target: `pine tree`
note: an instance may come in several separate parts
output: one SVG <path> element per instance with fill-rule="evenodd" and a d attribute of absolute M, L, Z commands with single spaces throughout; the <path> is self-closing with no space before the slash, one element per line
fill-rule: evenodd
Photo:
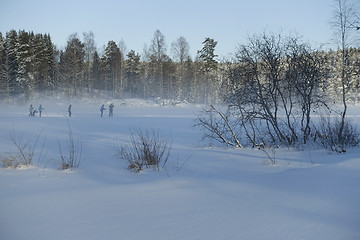
<path fill-rule="evenodd" d="M 85 53 L 84 48 L 84 44 L 78 39 L 77 34 L 72 34 L 69 38 L 66 48 L 61 57 L 60 62 L 61 74 L 62 80 L 62 84 L 64 88 L 69 94 L 77 95 L 77 89 L 81 89 L 85 86 L 84 81 L 84 59 Z"/>
<path fill-rule="evenodd" d="M 163 73 L 162 72 L 163 80 L 163 98 L 172 99 L 177 99 L 178 96 L 177 91 L 178 87 L 179 89 L 179 84 L 177 83 L 176 76 L 176 66 L 173 62 L 171 58 L 167 55 L 163 63 L 163 69 L 162 67 Z"/>
<path fill-rule="evenodd" d="M 201 64 L 200 68 L 201 74 L 201 78 L 199 79 L 201 82 L 200 89 L 203 89 L 204 92 L 202 102 L 208 103 L 217 98 L 216 93 L 217 95 L 217 87 L 216 78 L 217 78 L 215 70 L 217 69 L 217 61 L 214 59 L 218 56 L 213 52 L 215 52 L 215 48 L 218 42 L 211 38 L 206 38 L 203 43 L 203 48 L 198 51 L 198 60 Z"/>
<path fill-rule="evenodd" d="M 44 39 L 44 45 L 45 47 L 44 52 L 43 71 L 44 69 L 45 88 L 47 89 L 50 87 L 54 88 L 55 82 L 55 71 L 56 73 L 55 67 L 56 63 L 55 56 L 56 50 L 54 45 L 51 40 L 51 38 L 49 34 L 45 34 Z"/>
<path fill-rule="evenodd" d="M 97 51 L 95 51 L 92 58 L 91 72 L 91 76 L 90 81 L 92 82 L 91 85 L 93 89 L 102 90 L 104 90 L 104 88 L 101 82 L 101 64 L 99 56 Z"/>
<path fill-rule="evenodd" d="M 183 64 L 183 77 L 181 82 L 182 86 L 181 88 L 182 92 L 181 91 L 182 100 L 185 100 L 189 102 L 194 102 L 195 98 L 194 99 L 194 94 L 196 85 L 195 78 L 195 67 L 193 62 L 191 58 L 189 56 Z"/>
<path fill-rule="evenodd" d="M 131 50 L 127 55 L 127 60 L 125 61 L 126 65 L 125 75 L 127 80 L 127 84 L 128 88 L 127 89 L 129 92 L 131 97 L 138 96 L 139 96 L 140 92 L 142 88 L 140 85 L 140 80 L 141 82 L 140 75 L 140 55 L 138 54 L 133 50 Z"/>
<path fill-rule="evenodd" d="M 122 55 L 119 49 L 114 41 L 109 41 L 104 54 L 102 58 L 101 57 L 102 66 L 103 74 L 104 72 L 105 89 L 112 92 L 113 97 L 118 97 L 122 96 L 123 91 L 124 87 L 121 74 L 122 62 Z"/>
<path fill-rule="evenodd" d="M 202 49 L 198 51 L 199 57 L 199 61 L 204 63 L 204 68 L 205 72 L 209 72 L 216 69 L 217 67 L 217 61 L 214 59 L 218 56 L 213 52 L 215 52 L 215 48 L 217 44 L 217 41 L 213 41 L 215 40 L 211 38 L 206 38 L 202 44 L 204 45 Z"/>

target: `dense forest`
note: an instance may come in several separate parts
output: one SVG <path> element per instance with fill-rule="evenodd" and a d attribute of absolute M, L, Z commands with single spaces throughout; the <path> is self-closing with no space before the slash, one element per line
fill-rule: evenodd
<path fill-rule="evenodd" d="M 278 36 L 273 34 L 263 34 L 250 39 L 249 43 L 239 46 L 232 59 L 219 59 L 215 53 L 217 42 L 211 38 L 204 38 L 203 47 L 196 52 L 196 56 L 192 59 L 189 52 L 190 46 L 184 37 L 180 37 L 171 44 L 171 48 L 168 52 L 165 37 L 160 31 L 156 30 L 149 46 L 141 55 L 133 50 L 127 51 L 124 43 L 108 42 L 103 51 L 97 50 L 93 32 L 84 33 L 81 40 L 76 33 L 69 37 L 65 49 L 57 49 L 53 43 L 49 34 L 35 33 L 22 30 L 12 30 L 4 34 L 0 33 L 0 99 L 5 100 L 20 95 L 27 99 L 31 98 L 34 93 L 54 94 L 63 93 L 70 97 L 93 96 L 100 96 L 115 98 L 124 98 L 133 97 L 149 99 L 167 99 L 197 103 L 214 103 L 223 101 L 231 98 L 233 92 L 242 89 L 246 89 L 251 75 L 258 71 L 263 71 L 261 78 L 265 81 L 272 76 L 266 74 L 277 74 L 276 79 L 285 86 L 289 79 L 301 79 L 300 74 L 305 79 L 316 71 L 317 80 L 313 89 L 324 94 L 334 100 L 341 95 L 342 87 L 340 79 L 344 54 L 339 50 L 324 50 L 313 49 L 299 38 Z M 346 90 L 350 100 L 359 102 L 358 94 L 360 85 L 360 48 L 346 48 L 346 64 L 347 75 Z M 277 71 L 269 71 L 265 68 L 250 69 L 249 63 L 261 60 L 255 53 L 262 47 L 269 48 L 268 56 L 260 56 L 263 62 L 275 60 L 278 64 L 269 66 L 276 67 Z M 303 60 L 307 61 L 309 66 L 301 65 Z M 299 67 L 306 68 L 300 71 Z"/>

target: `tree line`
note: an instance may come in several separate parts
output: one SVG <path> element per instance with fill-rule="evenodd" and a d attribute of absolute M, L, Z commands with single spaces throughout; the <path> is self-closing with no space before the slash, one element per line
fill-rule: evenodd
<path fill-rule="evenodd" d="M 217 42 L 210 38 L 206 38 L 203 43 L 204 47 L 199 51 L 195 61 L 190 58 L 189 45 L 184 37 L 180 37 L 171 44 L 172 59 L 167 53 L 167 47 L 164 35 L 157 29 L 149 47 L 145 49 L 142 56 L 133 50 L 126 52 L 124 45 L 109 41 L 102 54 L 97 51 L 93 32 L 83 33 L 83 41 L 75 34 L 70 35 L 65 49 L 56 49 L 49 34 L 36 34 L 22 30 L 18 31 L 10 30 L 4 37 L 0 32 L 0 72 L 1 98 L 5 98 L 20 94 L 30 97 L 32 93 L 40 91 L 53 92 L 63 91 L 70 97 L 80 96 L 84 94 L 96 95 L 100 93 L 115 98 L 133 97 L 169 99 L 192 102 L 205 102 L 212 101 L 216 88 L 213 83 L 217 74 L 217 57 L 214 53 Z"/>
<path fill-rule="evenodd" d="M 217 42 L 211 38 L 205 38 L 202 49 L 198 50 L 194 61 L 190 56 L 188 43 L 184 37 L 180 37 L 171 44 L 172 58 L 168 54 L 165 37 L 160 31 L 156 30 L 149 46 L 142 55 L 132 50 L 127 52 L 123 43 L 108 42 L 103 53 L 99 54 L 92 32 L 83 33 L 83 41 L 75 34 L 71 34 L 64 49 L 56 49 L 49 34 L 36 34 L 22 30 L 18 31 L 10 30 L 4 37 L 0 32 L 0 97 L 4 99 L 16 95 L 21 94 L 29 98 L 35 92 L 43 91 L 48 92 L 65 92 L 70 98 L 84 95 L 97 96 L 101 94 L 115 98 L 135 97 L 144 98 L 156 98 L 201 103 L 215 103 L 229 98 L 229 90 L 247 86 L 250 77 L 239 74 L 238 68 L 243 68 L 248 64 L 240 56 L 244 54 L 256 54 L 248 52 L 260 42 L 250 41 L 248 46 L 239 46 L 232 59 L 226 59 L 220 60 L 215 53 Z M 315 89 L 321 88 L 326 89 L 326 95 L 336 98 L 341 95 L 343 87 L 353 93 L 350 100 L 359 101 L 358 90 L 360 86 L 359 76 L 360 62 L 360 48 L 346 47 L 344 53 L 342 49 L 325 51 L 313 50 L 308 46 L 305 54 L 302 49 L 306 44 L 296 37 L 279 37 L 288 38 L 293 45 L 278 42 L 285 47 L 293 48 L 292 54 L 296 57 L 296 63 L 289 63 L 287 54 L 275 52 L 278 68 L 282 69 L 290 64 L 300 64 L 306 54 L 311 55 L 312 61 L 321 62 L 321 80 L 316 82 Z M 290 74 L 281 73 L 283 77 L 277 81 L 280 85 L 285 84 L 289 81 L 296 81 L 300 72 Z M 343 72 L 341 66 L 344 61 L 349 73 L 345 87 L 342 83 L 341 76 Z M 264 33 L 264 40 L 269 40 L 274 34 Z M 269 61 L 272 56 L 266 56 L 262 61 Z M 255 70 L 260 71 L 268 70 L 260 68 Z M 247 60 L 255 56 L 248 55 Z M 346 60 L 342 59 L 346 52 Z M 268 75 L 266 80 L 272 76 Z M 272 48 L 276 46 L 266 46 Z"/>

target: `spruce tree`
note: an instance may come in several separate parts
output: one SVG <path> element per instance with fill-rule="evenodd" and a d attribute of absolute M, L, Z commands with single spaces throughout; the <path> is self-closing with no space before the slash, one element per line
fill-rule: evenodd
<path fill-rule="evenodd" d="M 95 51 L 92 58 L 92 63 L 90 72 L 91 76 L 90 80 L 92 84 L 88 84 L 94 89 L 100 90 L 104 90 L 104 88 L 101 81 L 101 67 L 100 58 L 97 51 Z"/>
<path fill-rule="evenodd" d="M 122 64 L 122 55 L 119 48 L 118 48 L 116 43 L 113 41 L 109 41 L 104 54 L 102 58 L 101 59 L 103 71 L 105 79 L 105 90 L 111 91 L 114 98 L 115 97 L 120 97 L 122 94 L 123 88 L 124 88 L 122 80 L 121 72 Z"/>
<path fill-rule="evenodd" d="M 5 62 L 5 56 L 4 39 L 1 32 L 0 33 L 0 97 L 2 98 L 6 96 L 7 94 L 7 90 L 8 88 L 6 75 Z"/>
<path fill-rule="evenodd" d="M 125 74 L 128 85 L 127 91 L 128 90 L 129 92 L 131 97 L 140 95 L 141 86 L 139 85 L 140 83 L 140 55 L 138 54 L 133 50 L 132 50 L 127 54 L 126 67 Z"/>
<path fill-rule="evenodd" d="M 61 57 L 60 62 L 61 72 L 63 84 L 62 84 L 67 92 L 76 96 L 78 90 L 83 88 L 85 86 L 83 81 L 84 77 L 84 58 L 85 56 L 84 45 L 79 39 L 76 34 L 72 34 L 69 38 L 66 48 Z"/>
<path fill-rule="evenodd" d="M 29 75 L 30 66 L 31 62 L 30 43 L 30 37 L 28 33 L 24 31 L 20 31 L 18 35 L 18 45 L 16 53 L 16 56 L 18 64 L 17 75 L 16 80 L 19 86 L 19 90 L 22 94 L 23 93 L 29 94 L 30 88 L 31 90 Z"/>
<path fill-rule="evenodd" d="M 5 67 L 7 74 L 6 79 L 7 77 L 6 81 L 8 84 L 8 92 L 11 96 L 12 95 L 19 93 L 20 86 L 17 82 L 18 66 L 17 54 L 18 42 L 18 36 L 16 30 L 12 30 L 6 34 L 5 45 Z"/>

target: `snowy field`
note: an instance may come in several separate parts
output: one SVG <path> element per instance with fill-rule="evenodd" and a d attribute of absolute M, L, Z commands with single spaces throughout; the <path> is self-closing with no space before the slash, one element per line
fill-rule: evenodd
<path fill-rule="evenodd" d="M 72 101 L 72 118 L 67 117 L 68 102 L 60 99 L 33 101 L 35 108 L 41 103 L 45 109 L 42 117 L 27 117 L 29 105 L 1 105 L 0 120 L 0 154 L 15 152 L 15 148 L 9 140 L 9 133 L 12 129 L 25 140 L 33 143 L 39 135 L 33 167 L 15 169 L 0 169 L 0 240 L 44 240 L 153 239 L 161 240 L 192 239 L 216 240 L 223 239 L 267 239 L 286 240 L 293 239 L 360 240 L 360 150 L 355 148 L 342 155 L 324 150 L 300 151 L 290 149 L 277 149 L 268 153 L 276 159 L 277 165 L 271 165 L 264 152 L 252 149 L 227 149 L 221 146 L 210 147 L 204 142 L 199 129 L 192 127 L 194 119 L 203 107 L 187 104 L 162 107 L 157 104 L 136 100 L 115 102 L 114 118 L 109 118 L 106 113 L 100 118 L 101 101 Z M 145 171 L 139 174 L 128 172 L 127 163 L 118 160 L 113 156 L 112 145 L 116 143 L 127 143 L 132 128 L 154 129 L 162 136 L 172 140 L 171 156 L 165 170 L 157 171 Z M 71 127 L 74 139 L 82 142 L 82 163 L 76 171 L 58 170 L 60 159 L 58 141 L 65 147 L 68 136 L 68 122 Z M 360 107 L 351 107 L 353 121 L 360 122 Z M 102 102 L 107 106 L 111 102 Z"/>

